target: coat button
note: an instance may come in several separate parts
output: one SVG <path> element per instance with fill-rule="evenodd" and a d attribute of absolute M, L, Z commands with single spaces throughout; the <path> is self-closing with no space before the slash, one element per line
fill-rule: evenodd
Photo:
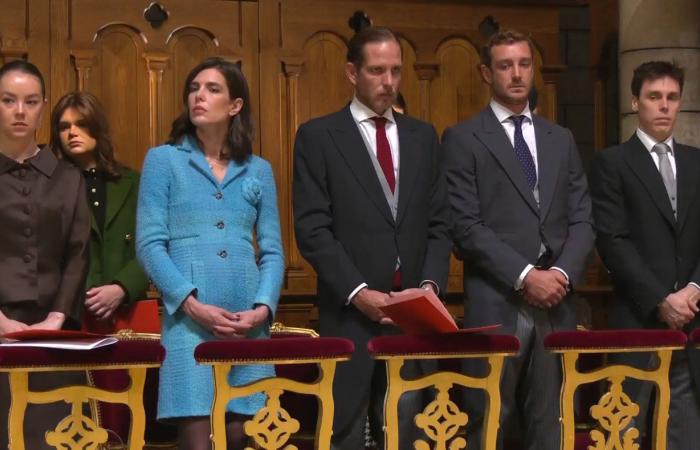
<path fill-rule="evenodd" d="M 223 229 L 225 226 L 223 221 L 219 221 L 216 225 L 217 228 L 219 229 Z"/>
<path fill-rule="evenodd" d="M 26 227 L 24 230 L 24 234 L 26 237 L 30 237 L 32 235 L 33 231 L 30 227 Z"/>
<path fill-rule="evenodd" d="M 23 260 L 26 264 L 27 263 L 31 262 L 33 258 L 31 254 L 26 254 L 23 256 Z"/>
<path fill-rule="evenodd" d="M 29 187 L 24 187 L 22 190 L 22 194 L 25 196 L 29 195 L 31 192 L 31 188 Z"/>
<path fill-rule="evenodd" d="M 31 206 L 27 204 L 25 204 L 23 209 L 24 213 L 28 215 L 31 214 L 32 210 Z"/>
<path fill-rule="evenodd" d="M 227 256 L 227 252 L 224 250 L 221 251 L 217 254 L 222 258 L 226 258 Z"/>
<path fill-rule="evenodd" d="M 124 241 L 128 243 L 132 241 L 133 239 L 133 238 L 132 234 L 128 233 L 124 236 Z"/>
<path fill-rule="evenodd" d="M 24 178 L 25 177 L 27 173 L 26 169 L 22 168 L 23 169 L 20 169 L 18 174 L 20 178 Z"/>
<path fill-rule="evenodd" d="M 218 201 L 219 200 L 223 198 L 223 196 L 221 192 L 217 192 L 215 195 L 215 197 Z"/>

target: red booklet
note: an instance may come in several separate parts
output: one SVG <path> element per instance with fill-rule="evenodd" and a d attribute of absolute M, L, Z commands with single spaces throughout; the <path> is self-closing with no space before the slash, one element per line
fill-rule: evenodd
<path fill-rule="evenodd" d="M 113 344 L 117 342 L 117 338 L 87 332 L 68 330 L 29 329 L 15 332 L 7 333 L 0 336 L 3 340 L 2 346 L 17 346 L 36 347 L 53 348 L 73 350 L 89 350 Z"/>
<path fill-rule="evenodd" d="M 414 290 L 393 294 L 385 306 L 379 308 L 390 318 L 408 335 L 422 335 L 455 332 L 465 332 L 469 333 L 493 330 L 501 326 L 500 324 L 490 325 L 481 327 L 465 329 L 459 329 L 453 318 L 438 297 L 430 290 Z"/>

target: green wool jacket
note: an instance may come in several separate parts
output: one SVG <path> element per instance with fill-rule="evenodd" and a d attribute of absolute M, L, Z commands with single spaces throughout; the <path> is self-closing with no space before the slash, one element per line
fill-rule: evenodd
<path fill-rule="evenodd" d="M 136 211 L 139 183 L 139 174 L 125 167 L 120 167 L 122 177 L 115 181 L 107 181 L 106 186 L 107 209 L 105 214 L 104 233 L 99 230 L 93 216 L 91 222 L 90 259 L 90 265 L 88 277 L 86 284 L 88 288 L 117 282 L 126 290 L 128 298 L 123 302 L 131 302 L 145 298 L 148 281 L 135 256 L 135 239 Z"/>

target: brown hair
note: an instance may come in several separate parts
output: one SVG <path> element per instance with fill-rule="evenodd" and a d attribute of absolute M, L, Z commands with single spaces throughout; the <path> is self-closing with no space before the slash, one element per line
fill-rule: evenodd
<path fill-rule="evenodd" d="M 648 61 L 635 68 L 631 83 L 631 91 L 633 96 L 639 98 L 642 86 L 645 81 L 653 81 L 665 77 L 669 77 L 677 82 L 682 93 L 684 82 L 684 69 L 674 62 L 664 61 Z"/>
<path fill-rule="evenodd" d="M 491 50 L 494 46 L 503 45 L 510 45 L 519 42 L 527 42 L 534 59 L 534 46 L 529 36 L 514 30 L 506 30 L 504 31 L 500 31 L 492 35 L 487 42 L 481 49 L 481 63 L 489 68 L 492 62 L 491 55 Z"/>
<path fill-rule="evenodd" d="M 97 169 L 103 172 L 109 180 L 116 180 L 121 176 L 118 169 L 119 165 L 115 160 L 113 147 L 111 141 L 109 126 L 103 107 L 95 96 L 87 92 L 79 91 L 64 95 L 58 102 L 52 111 L 50 124 L 51 128 L 50 146 L 58 158 L 71 160 L 71 156 L 62 145 L 60 138 L 60 120 L 64 112 L 71 107 L 81 114 L 86 127 L 91 137 L 97 141 L 94 152 Z"/>
<path fill-rule="evenodd" d="M 46 91 L 44 78 L 38 68 L 33 64 L 27 61 L 19 59 L 21 60 L 16 60 L 6 63 L 0 67 L 0 79 L 10 72 L 15 71 L 34 76 L 40 83 L 42 99 L 46 97 Z"/>
<path fill-rule="evenodd" d="M 251 104 L 247 82 L 238 65 L 218 57 L 211 57 L 203 61 L 191 70 L 185 81 L 182 98 L 185 111 L 173 122 L 167 144 L 177 144 L 186 136 L 196 136 L 196 128 L 189 118 L 188 98 L 190 93 L 190 86 L 197 75 L 204 70 L 211 68 L 216 69 L 225 78 L 229 94 L 229 99 L 241 98 L 244 102 L 240 112 L 230 119 L 229 124 L 226 145 L 221 151 L 219 158 L 232 159 L 237 162 L 244 162 L 252 153 L 252 145 L 254 134 L 254 127 L 252 121 Z"/>
<path fill-rule="evenodd" d="M 393 40 L 401 47 L 400 42 L 395 33 L 388 28 L 384 27 L 378 27 L 370 26 L 363 29 L 354 35 L 348 43 L 348 48 L 346 56 L 346 61 L 353 63 L 355 67 L 360 68 L 364 62 L 364 47 L 370 43 L 379 43 Z"/>

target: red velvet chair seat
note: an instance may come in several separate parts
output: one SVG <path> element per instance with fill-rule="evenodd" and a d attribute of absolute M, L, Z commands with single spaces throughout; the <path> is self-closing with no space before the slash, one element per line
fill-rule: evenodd
<path fill-rule="evenodd" d="M 198 345 L 195 350 L 195 359 L 200 362 L 227 361 L 242 363 L 247 363 L 265 361 L 273 361 L 278 364 L 285 359 L 301 362 L 305 360 L 313 360 L 351 356 L 354 349 L 352 342 L 346 339 L 330 337 L 321 338 L 301 337 L 292 337 L 281 339 L 242 339 L 209 341 Z"/>
<path fill-rule="evenodd" d="M 517 352 L 520 344 L 517 338 L 511 335 L 487 334 L 476 334 L 455 332 L 435 335 L 411 336 L 406 335 L 384 336 L 373 338 L 368 344 L 368 351 L 374 356 L 393 356 L 422 354 L 424 355 L 439 354 L 445 357 L 450 355 L 502 353 L 508 353 Z"/>
<path fill-rule="evenodd" d="M 0 346 L 0 367 L 7 368 L 14 368 L 27 367 L 38 368 L 43 366 L 50 367 L 87 366 L 112 366 L 127 365 L 137 363 L 161 363 L 165 356 L 165 350 L 156 340 L 134 340 L 119 341 L 114 344 L 89 351 L 81 351 L 31 347 L 8 347 Z"/>
<path fill-rule="evenodd" d="M 584 352 L 588 351 L 597 352 L 603 349 L 610 351 L 624 351 L 628 350 L 641 351 L 648 348 L 662 348 L 684 346 L 688 340 L 684 332 L 678 330 L 660 329 L 653 330 L 643 329 L 622 329 L 620 330 L 567 331 L 554 332 L 545 337 L 544 343 L 546 348 L 556 351 L 574 349 Z"/>
<path fill-rule="evenodd" d="M 696 346 L 700 346 L 700 328 L 696 328 L 698 329 L 693 330 L 690 335 L 689 340 L 692 344 Z"/>

